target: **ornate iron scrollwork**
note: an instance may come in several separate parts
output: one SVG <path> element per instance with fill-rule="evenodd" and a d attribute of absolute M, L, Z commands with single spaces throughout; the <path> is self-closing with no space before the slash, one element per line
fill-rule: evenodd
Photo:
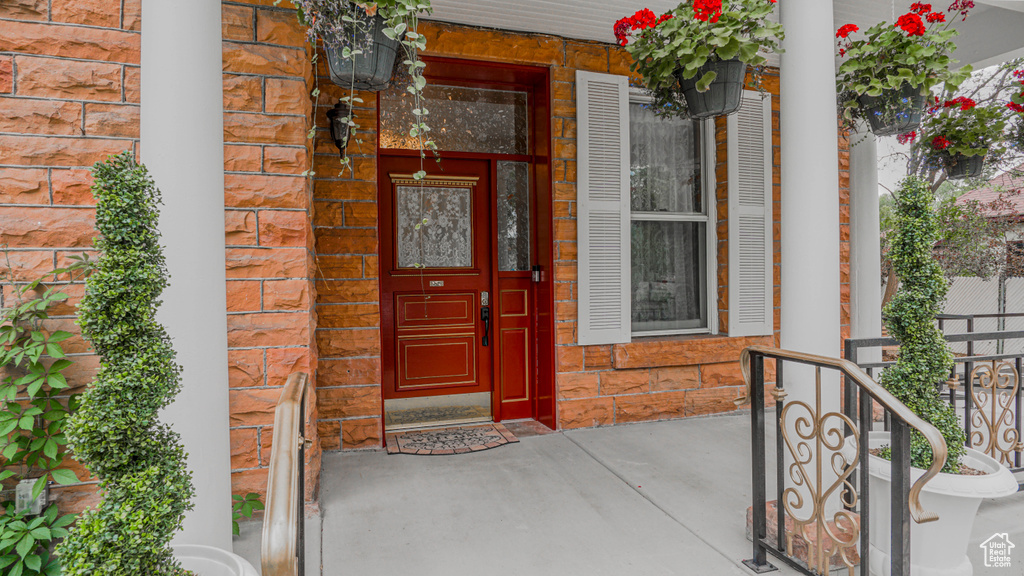
<path fill-rule="evenodd" d="M 1013 453 L 1021 449 L 1020 431 L 1015 426 L 1014 401 L 1019 391 L 1020 377 L 1013 364 L 1005 361 L 1000 363 L 992 360 L 991 364 L 981 364 L 972 370 L 968 381 L 973 385 L 967 386 L 973 405 L 973 409 L 970 416 L 973 429 L 968 444 L 1007 465 L 1013 467 Z M 974 385 L 976 377 L 978 382 Z"/>
<path fill-rule="evenodd" d="M 855 567 L 858 563 L 857 546 L 860 538 L 861 528 L 859 515 L 851 511 L 859 504 L 859 494 L 850 478 L 859 463 L 861 438 L 857 424 L 844 414 L 837 412 L 822 413 L 821 400 L 821 369 L 816 367 L 815 407 L 798 400 L 788 401 L 780 414 L 783 439 L 792 460 L 788 465 L 788 474 L 792 483 L 782 494 L 785 513 L 793 520 L 793 530 L 786 534 L 786 549 L 792 555 L 794 536 L 807 542 L 808 556 L 806 560 L 809 568 L 820 574 L 828 574 L 833 557 L 838 557 L 853 576 Z M 844 508 L 833 513 L 829 520 L 828 503 L 835 496 Z M 837 476 L 825 486 L 823 476 Z M 844 434 L 846 429 L 854 431 L 849 437 Z"/>

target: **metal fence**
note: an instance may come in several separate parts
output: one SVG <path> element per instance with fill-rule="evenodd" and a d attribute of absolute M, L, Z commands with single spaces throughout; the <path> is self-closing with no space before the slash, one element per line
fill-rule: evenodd
<path fill-rule="evenodd" d="M 939 323 L 956 356 L 955 363 L 948 380 L 934 383 L 941 394 L 957 411 L 959 419 L 966 433 L 966 445 L 987 454 L 1015 472 L 1023 472 L 1022 458 L 1024 430 L 1021 410 L 1024 399 L 1020 376 L 1024 367 L 1024 330 L 979 332 L 973 331 L 982 322 L 1017 321 L 1024 320 L 1024 314 L 978 314 L 969 316 L 944 316 L 939 318 Z M 885 367 L 894 363 L 893 353 L 898 349 L 897 340 L 889 338 L 847 339 L 845 345 L 845 357 L 876 378 Z M 862 361 L 869 349 L 889 350 L 882 361 Z M 966 324 L 967 332 L 956 334 L 945 334 L 945 330 L 955 323 Z M 884 425 L 887 430 L 889 423 L 886 419 Z"/>

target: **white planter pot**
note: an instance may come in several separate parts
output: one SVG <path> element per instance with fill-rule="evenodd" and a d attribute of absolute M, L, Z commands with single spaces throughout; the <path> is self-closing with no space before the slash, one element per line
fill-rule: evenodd
<path fill-rule="evenodd" d="M 199 545 L 179 545 L 174 547 L 175 557 L 181 562 L 182 567 L 193 572 L 198 576 L 259 576 L 257 570 L 245 559 L 231 552 L 214 547 Z"/>
<path fill-rule="evenodd" d="M 961 463 L 987 473 L 984 477 L 941 473 L 924 486 L 921 496 L 921 504 L 926 511 L 938 513 L 938 521 L 921 524 L 911 521 L 911 576 L 972 576 L 973 568 L 967 556 L 967 548 L 976 514 L 983 499 L 1003 497 L 1017 492 L 1018 484 L 1012 473 L 988 455 L 969 448 Z M 889 461 L 872 455 L 869 459 L 870 486 L 870 573 L 874 576 L 891 576 L 890 564 L 891 527 L 890 523 L 891 485 L 891 467 Z M 889 432 L 869 432 L 869 448 L 877 448 L 889 444 Z M 924 470 L 911 468 L 911 484 L 924 474 Z"/>

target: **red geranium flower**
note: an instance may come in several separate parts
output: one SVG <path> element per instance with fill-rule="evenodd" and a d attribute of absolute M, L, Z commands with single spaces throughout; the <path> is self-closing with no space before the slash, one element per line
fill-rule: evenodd
<path fill-rule="evenodd" d="M 699 20 L 714 23 L 718 21 L 722 11 L 722 4 L 721 0 L 694 0 L 693 6 L 694 10 L 694 17 Z"/>
<path fill-rule="evenodd" d="M 931 4 L 924 4 L 919 2 L 915 2 L 910 7 L 911 11 L 920 14 L 924 14 L 930 12 L 932 8 Z"/>
<path fill-rule="evenodd" d="M 966 97 L 958 97 L 951 100 L 946 101 L 943 105 L 944 108 L 959 106 L 961 111 L 965 111 L 975 107 L 977 105 L 975 101 Z"/>
<path fill-rule="evenodd" d="M 640 30 L 653 27 L 662 22 L 673 17 L 671 14 L 664 14 L 660 18 L 656 18 L 654 13 L 649 9 L 644 8 L 638 11 L 631 17 L 622 18 L 614 24 L 613 31 L 620 45 L 625 46 L 628 42 L 628 36 L 631 31 Z"/>
<path fill-rule="evenodd" d="M 854 24 L 847 24 L 838 29 L 836 36 L 838 38 L 846 38 L 850 33 L 855 32 L 859 30 L 858 26 Z"/>
<path fill-rule="evenodd" d="M 932 141 L 932 147 L 937 150 L 944 150 L 953 144 L 944 136 L 936 136 Z"/>
<path fill-rule="evenodd" d="M 907 143 L 915 141 L 917 136 L 917 131 L 911 131 L 911 132 L 903 134 L 898 135 L 897 138 L 898 143 L 902 145 Z"/>
<path fill-rule="evenodd" d="M 945 22 L 945 14 L 940 12 L 932 12 L 927 15 L 926 19 L 929 23 L 934 22 Z"/>
<path fill-rule="evenodd" d="M 912 12 L 903 15 L 899 17 L 895 25 L 905 31 L 910 36 L 922 36 L 926 32 L 926 28 L 921 18 L 918 14 Z"/>
<path fill-rule="evenodd" d="M 959 12 L 963 20 L 966 20 L 969 10 L 974 8 L 974 0 L 955 0 L 947 9 L 948 12 Z"/>
<path fill-rule="evenodd" d="M 1013 102 L 1007 103 L 1007 108 L 1011 109 L 1012 111 L 1020 113 L 1024 113 L 1024 105 L 1018 104 Z"/>

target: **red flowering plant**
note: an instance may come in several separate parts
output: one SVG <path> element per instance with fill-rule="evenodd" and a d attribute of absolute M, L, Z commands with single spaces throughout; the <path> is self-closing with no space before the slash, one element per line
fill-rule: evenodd
<path fill-rule="evenodd" d="M 893 25 L 883 21 L 865 31 L 862 37 L 854 38 L 853 34 L 861 30 L 857 25 L 849 24 L 840 27 L 836 34 L 839 54 L 844 58 L 837 75 L 837 86 L 841 115 L 849 128 L 855 121 L 868 119 L 869 114 L 896 115 L 906 108 L 907 101 L 926 96 L 932 87 L 942 84 L 951 93 L 970 75 L 971 68 L 967 66 L 952 71 L 957 61 L 949 56 L 957 47 L 952 41 L 959 33 L 951 26 L 958 16 L 965 19 L 973 3 L 969 0 L 956 0 L 945 11 L 932 9 L 932 4 L 914 2 L 907 13 L 900 16 Z M 868 112 L 864 98 L 875 103 L 876 111 Z"/>
<path fill-rule="evenodd" d="M 672 10 L 660 16 L 646 8 L 615 23 L 614 32 L 618 41 L 633 57 L 632 69 L 642 76 L 644 85 L 653 97 L 653 109 L 662 116 L 685 116 L 687 111 L 679 104 L 681 98 L 680 79 L 688 80 L 696 77 L 702 66 L 709 62 L 737 60 L 753 67 L 754 83 L 760 86 L 761 68 L 766 61 L 765 54 L 782 51 L 780 43 L 784 36 L 782 25 L 769 19 L 777 0 L 686 0 Z M 697 91 L 706 92 L 718 74 L 713 71 L 705 71 L 696 82 Z"/>
<path fill-rule="evenodd" d="M 1013 76 L 1016 80 L 1019 90 L 1015 90 L 1012 94 L 1009 102 L 1005 105 L 1011 112 L 1015 120 L 1011 132 L 1011 136 L 1010 140 L 1017 149 L 1019 153 L 1024 153 L 1024 68 L 1012 71 Z"/>
<path fill-rule="evenodd" d="M 954 157 L 992 155 L 994 159 L 1000 157 L 1005 150 L 1003 145 L 1009 112 L 1003 103 L 993 100 L 979 104 L 970 97 L 961 96 L 943 101 L 936 96 L 928 109 L 920 127 L 918 144 L 924 163 L 935 168 L 942 168 L 952 163 Z"/>

